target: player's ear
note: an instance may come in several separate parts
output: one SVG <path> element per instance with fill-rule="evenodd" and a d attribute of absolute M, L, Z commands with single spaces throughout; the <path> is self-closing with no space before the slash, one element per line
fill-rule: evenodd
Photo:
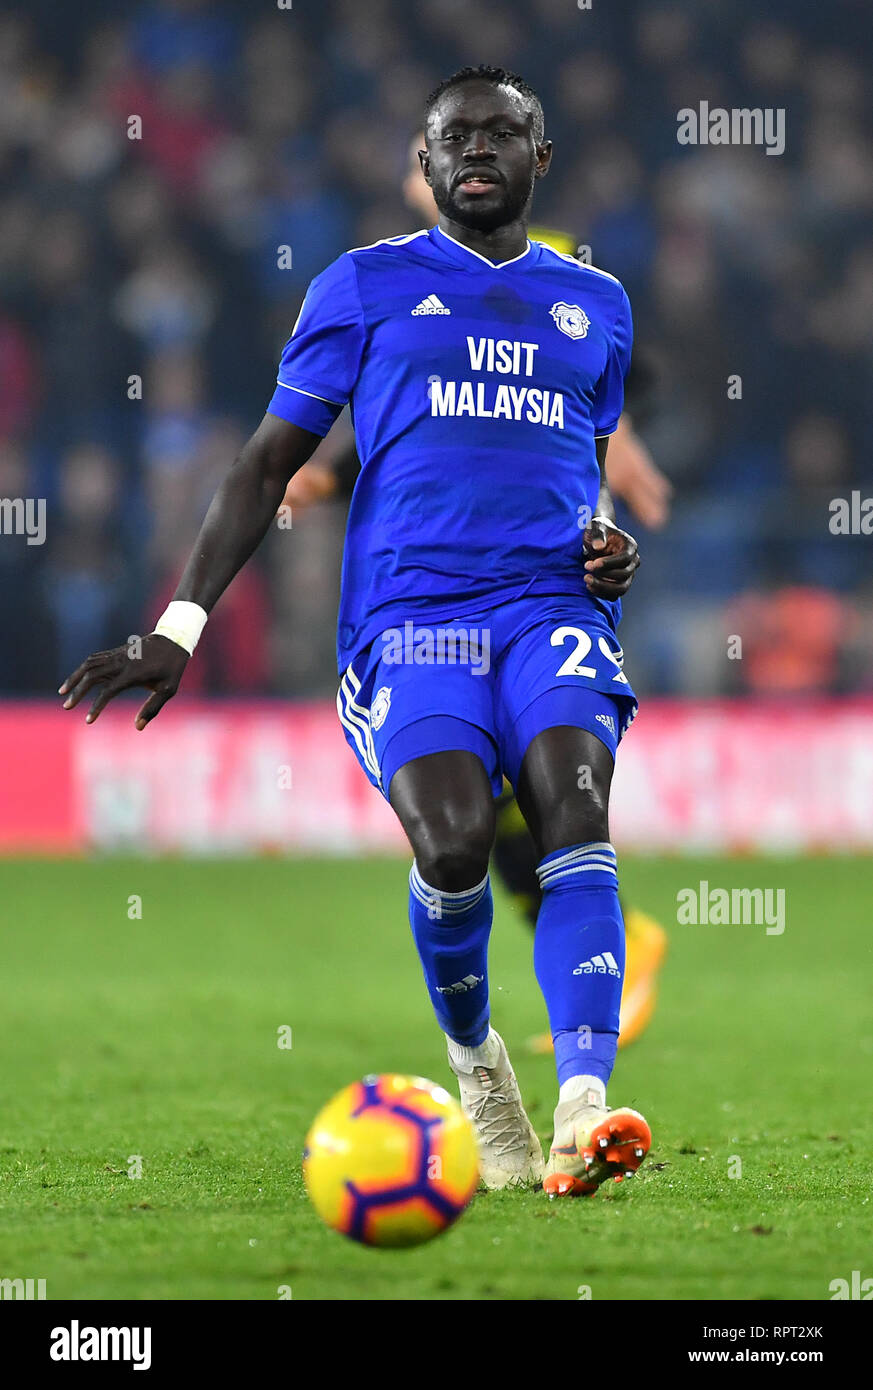
<path fill-rule="evenodd" d="M 535 178 L 543 178 L 548 171 L 550 166 L 553 146 L 551 141 L 545 141 L 536 145 L 536 159 Z"/>
<path fill-rule="evenodd" d="M 428 184 L 430 183 L 429 172 L 429 155 L 427 149 L 423 149 L 417 151 L 423 177 Z"/>

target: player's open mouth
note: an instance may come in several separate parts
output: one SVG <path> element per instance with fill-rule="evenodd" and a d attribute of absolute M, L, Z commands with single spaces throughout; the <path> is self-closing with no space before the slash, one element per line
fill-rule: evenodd
<path fill-rule="evenodd" d="M 470 175 L 457 185 L 460 190 L 466 193 L 474 194 L 482 194 L 497 186 L 497 180 L 488 175 Z"/>

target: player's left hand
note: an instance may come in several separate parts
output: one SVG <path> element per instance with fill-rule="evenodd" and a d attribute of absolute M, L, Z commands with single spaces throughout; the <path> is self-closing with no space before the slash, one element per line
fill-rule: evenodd
<path fill-rule="evenodd" d="M 597 597 L 612 599 L 621 597 L 628 591 L 640 562 L 637 543 L 633 537 L 603 517 L 596 517 L 588 525 L 583 535 L 585 583 L 589 593 Z"/>

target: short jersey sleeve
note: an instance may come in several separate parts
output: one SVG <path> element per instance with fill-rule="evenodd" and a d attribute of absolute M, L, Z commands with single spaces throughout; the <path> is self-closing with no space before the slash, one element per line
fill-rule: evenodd
<path fill-rule="evenodd" d="M 596 387 L 592 411 L 592 419 L 595 437 L 607 436 L 615 431 L 624 406 L 624 380 L 629 368 L 633 337 L 633 330 L 630 304 L 627 295 L 622 286 L 619 306 L 614 326 L 606 365 Z"/>
<path fill-rule="evenodd" d="M 279 367 L 276 390 L 267 408 L 272 413 L 315 433 L 325 435 L 348 402 L 358 377 L 365 342 L 365 327 L 354 262 L 349 254 L 344 254 L 311 282 L 292 333 L 284 347 Z"/>

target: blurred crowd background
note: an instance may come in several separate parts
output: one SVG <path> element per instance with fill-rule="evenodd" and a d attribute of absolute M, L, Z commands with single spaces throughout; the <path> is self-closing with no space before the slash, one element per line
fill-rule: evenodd
<path fill-rule="evenodd" d="M 150 629 L 171 594 L 211 494 L 272 395 L 276 364 L 309 280 L 343 250 L 420 226 L 401 195 L 408 152 L 428 90 L 461 63 L 486 61 L 518 69 L 542 95 L 556 159 L 535 203 L 535 220 L 568 231 L 628 287 L 639 344 L 657 373 L 653 400 L 636 426 L 676 491 L 670 523 L 660 532 L 637 530 L 645 563 L 625 610 L 623 637 L 634 685 L 641 694 L 873 690 L 873 577 L 869 537 L 831 534 L 830 500 L 873 493 L 867 446 L 873 422 L 873 35 L 868 0 L 834 0 L 826 6 L 755 0 L 676 0 L 665 4 L 562 0 L 297 0 L 286 10 L 265 1 L 30 2 L 0 9 L 0 497 L 46 498 L 46 544 L 0 535 L 0 694 L 49 694 L 84 655 Z M 185 688 L 210 693 L 333 694 L 334 631 L 345 504 L 332 500 L 277 529 L 221 602 Z M 786 108 L 786 153 L 776 158 L 755 147 L 683 147 L 676 142 L 678 109 L 699 104 Z M 743 636 L 743 660 L 727 659 L 729 635 Z M 129 117 L 141 116 L 142 139 L 129 139 Z M 729 399 L 729 376 L 741 377 L 742 399 Z"/>

